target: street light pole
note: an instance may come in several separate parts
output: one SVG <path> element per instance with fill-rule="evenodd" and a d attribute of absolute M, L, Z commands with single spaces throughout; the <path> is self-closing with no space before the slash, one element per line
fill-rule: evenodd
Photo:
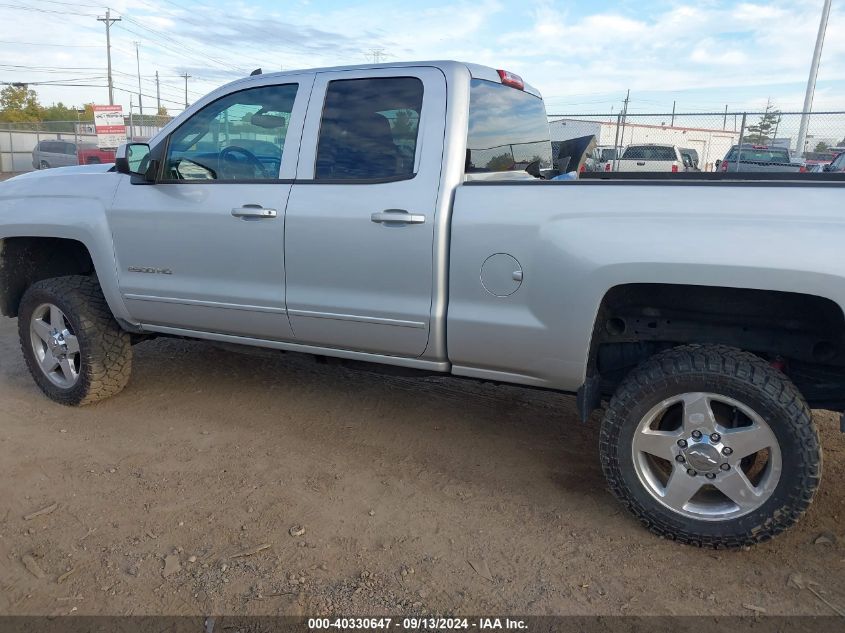
<path fill-rule="evenodd" d="M 806 140 L 808 129 L 810 112 L 812 108 L 816 81 L 819 65 L 822 50 L 831 7 L 831 0 L 824 0 L 824 4 L 810 70 L 803 108 L 803 112 L 800 124 L 796 149 L 799 156 L 803 156 L 805 149 Z"/>

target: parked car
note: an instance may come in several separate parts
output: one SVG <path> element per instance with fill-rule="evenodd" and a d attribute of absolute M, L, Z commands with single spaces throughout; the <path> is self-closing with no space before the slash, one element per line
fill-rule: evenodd
<path fill-rule="evenodd" d="M 794 161 L 787 148 L 762 145 L 743 144 L 732 146 L 723 160 L 718 161 L 717 169 L 723 173 L 732 172 L 783 172 L 802 173 L 806 171 L 806 165 L 801 161 Z"/>
<path fill-rule="evenodd" d="M 690 148 L 679 148 L 683 159 L 686 171 L 701 171 L 699 164 L 699 156 L 697 150 Z"/>
<path fill-rule="evenodd" d="M 100 149 L 94 144 L 81 144 L 78 145 L 77 156 L 77 161 L 79 165 L 91 164 L 114 163 L 115 157 L 115 149 Z"/>
<path fill-rule="evenodd" d="M 617 163 L 616 171 L 623 172 L 676 172 L 685 171 L 684 160 L 679 148 L 673 145 L 655 144 L 634 144 L 628 146 Z"/>
<path fill-rule="evenodd" d="M 76 143 L 60 140 L 41 140 L 36 145 L 32 152 L 32 164 L 34 169 L 47 169 L 53 167 L 69 166 L 78 164 L 77 154 L 78 150 Z"/>
<path fill-rule="evenodd" d="M 89 165 L 25 174 L 0 183 L 0 313 L 17 319 L 22 352 L 35 383 L 48 398 L 65 405 L 84 405 L 118 394 L 129 382 L 134 344 L 161 335 L 289 351 L 389 367 L 570 392 L 581 420 L 606 403 L 597 447 L 610 492 L 654 534 L 700 547 L 740 547 L 768 540 L 796 523 L 809 506 L 820 482 L 822 455 L 810 406 L 845 411 L 845 277 L 841 207 L 845 177 L 829 173 L 826 182 L 757 182 L 752 188 L 660 174 L 639 179 L 541 180 L 552 159 L 547 113 L 539 92 L 513 73 L 459 62 L 414 62 L 263 74 L 234 81 L 188 107 L 148 142 L 121 146 L 114 165 Z M 675 145 L 629 146 L 622 167 L 681 170 L 683 162 Z M 241 143 L 259 133 L 278 149 L 262 160 Z M 401 127 L 388 117 L 403 111 Z"/>

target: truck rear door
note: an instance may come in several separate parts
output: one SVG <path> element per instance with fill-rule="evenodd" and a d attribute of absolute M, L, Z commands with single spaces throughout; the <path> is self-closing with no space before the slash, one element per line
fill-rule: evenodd
<path fill-rule="evenodd" d="M 328 72 L 317 74 L 306 119 L 296 179 L 289 200 L 286 217 L 285 248 L 287 308 L 295 338 L 302 343 L 391 355 L 420 356 L 427 346 L 432 298 L 434 214 L 439 188 L 446 113 L 446 80 L 440 69 L 421 67 Z"/>

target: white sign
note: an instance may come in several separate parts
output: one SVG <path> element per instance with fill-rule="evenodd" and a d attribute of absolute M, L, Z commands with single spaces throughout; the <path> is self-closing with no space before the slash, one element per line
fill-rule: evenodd
<path fill-rule="evenodd" d="M 97 137 L 97 144 L 100 149 L 113 149 L 126 142 L 126 130 L 121 105 L 93 105 L 95 129 Z"/>

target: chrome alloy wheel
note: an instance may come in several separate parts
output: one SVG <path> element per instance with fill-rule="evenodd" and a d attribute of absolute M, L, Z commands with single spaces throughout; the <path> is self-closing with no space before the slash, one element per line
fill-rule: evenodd
<path fill-rule="evenodd" d="M 669 509 L 686 517 L 708 521 L 723 521 L 743 516 L 759 508 L 771 497 L 779 482 L 782 468 L 782 456 L 778 441 L 770 427 L 760 415 L 737 400 L 714 393 L 690 392 L 664 400 L 650 410 L 642 419 L 632 440 L 633 461 L 639 480 L 652 497 Z"/>
<path fill-rule="evenodd" d="M 55 305 L 47 303 L 39 305 L 33 312 L 30 321 L 30 340 L 35 357 L 42 372 L 53 384 L 64 389 L 72 388 L 78 381 L 81 361 L 79 343 L 64 313 Z"/>

